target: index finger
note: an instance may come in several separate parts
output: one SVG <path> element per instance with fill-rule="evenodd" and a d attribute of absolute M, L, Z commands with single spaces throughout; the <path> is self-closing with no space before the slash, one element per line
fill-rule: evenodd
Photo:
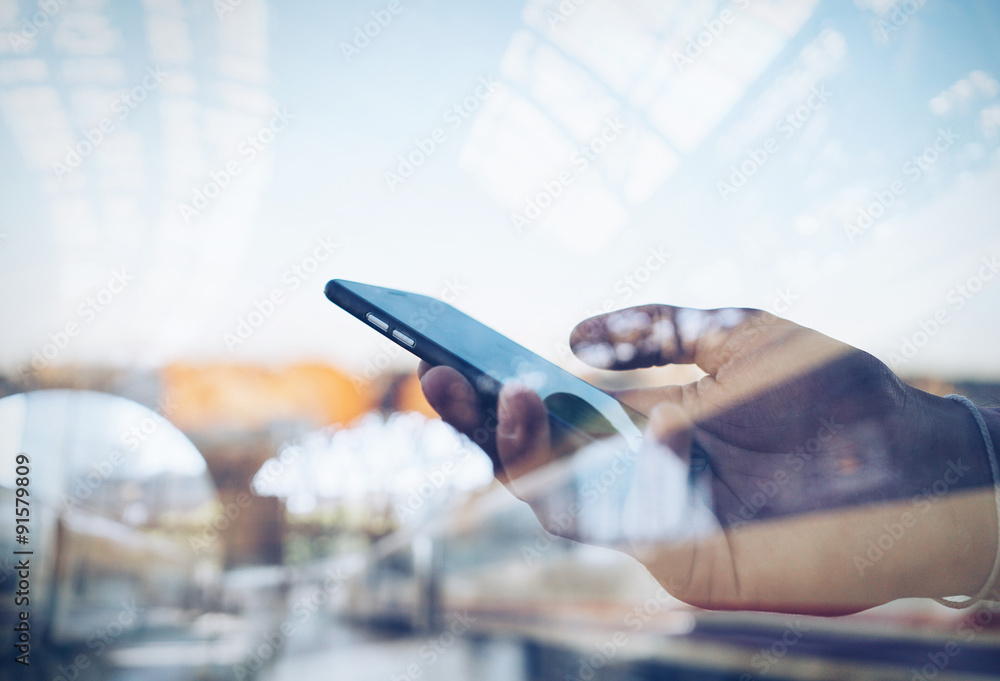
<path fill-rule="evenodd" d="M 581 322 L 572 332 L 570 342 L 572 349 L 581 359 L 598 368 L 617 370 L 643 368 L 675 363 L 695 363 L 709 375 L 680 389 L 686 405 L 695 409 L 699 419 L 744 402 L 772 388 L 815 371 L 853 353 L 864 354 L 850 346 L 816 331 L 764 311 L 748 308 L 726 308 L 703 310 L 663 305 L 644 305 L 601 315 Z"/>
<path fill-rule="evenodd" d="M 576 326 L 570 336 L 570 346 L 580 359 L 598 368 L 614 370 L 625 370 L 673 364 L 695 364 L 713 376 L 728 356 L 725 349 L 735 335 L 781 322 L 797 326 L 763 311 L 749 308 L 722 308 L 706 310 L 666 305 L 643 305 L 607 313 L 587 319 Z"/>

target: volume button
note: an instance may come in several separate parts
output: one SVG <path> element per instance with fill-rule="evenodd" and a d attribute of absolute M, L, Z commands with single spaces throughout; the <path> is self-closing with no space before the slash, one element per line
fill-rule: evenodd
<path fill-rule="evenodd" d="M 392 336 L 409 347 L 413 347 L 415 344 L 415 340 L 408 336 L 397 329 L 392 330 Z"/>
<path fill-rule="evenodd" d="M 389 324 L 377 317 L 371 313 L 366 313 L 366 320 L 374 326 L 378 328 L 383 332 L 387 332 L 389 328 Z"/>

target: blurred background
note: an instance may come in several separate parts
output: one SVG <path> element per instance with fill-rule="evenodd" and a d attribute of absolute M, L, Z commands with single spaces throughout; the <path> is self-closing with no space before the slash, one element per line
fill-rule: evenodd
<path fill-rule="evenodd" d="M 587 369 L 567 351 L 568 331 L 587 315 L 642 303 L 761 307 L 878 355 L 908 382 L 940 395 L 958 390 L 987 406 L 1000 399 L 1000 82 L 1000 6 L 985 0 L 506 1 L 473 4 L 430 0 L 270 3 L 259 0 L 1 0 L 0 5 L 0 396 L 0 497 L 6 528 L 0 540 L 0 611 L 4 677 L 51 679 L 522 679 L 981 678 L 1000 670 L 1000 620 L 992 610 L 953 612 L 928 601 L 901 601 L 851 617 L 832 619 L 696 611 L 667 596 L 642 568 L 620 554 L 554 539 L 493 480 L 483 452 L 436 419 L 420 394 L 413 358 L 326 301 L 322 286 L 334 277 L 425 293 L 451 303 L 565 368 L 604 387 L 688 381 L 700 374 L 687 366 L 611 376 Z M 15 536 L 13 521 L 18 453 L 31 460 L 31 668 L 14 662 Z"/>

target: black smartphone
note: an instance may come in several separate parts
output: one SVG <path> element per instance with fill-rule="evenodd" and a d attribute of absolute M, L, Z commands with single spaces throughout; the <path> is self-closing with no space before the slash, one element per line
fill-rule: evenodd
<path fill-rule="evenodd" d="M 501 386 L 508 381 L 517 381 L 535 389 L 549 412 L 555 450 L 561 454 L 567 454 L 590 442 L 616 435 L 620 436 L 631 451 L 639 451 L 647 418 L 603 391 L 546 360 L 448 304 L 427 296 L 349 281 L 334 279 L 327 283 L 325 293 L 329 300 L 418 357 L 433 365 L 447 365 L 459 371 L 474 387 L 487 411 L 495 415 L 496 401 Z"/>

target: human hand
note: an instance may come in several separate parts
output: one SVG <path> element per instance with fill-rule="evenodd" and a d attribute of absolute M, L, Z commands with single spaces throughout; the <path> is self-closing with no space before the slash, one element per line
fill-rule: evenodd
<path fill-rule="evenodd" d="M 934 596 L 974 592 L 986 579 L 997 541 L 990 477 L 981 438 L 965 407 L 907 386 L 873 356 L 763 311 L 730 308 L 704 311 L 666 306 L 641 306 L 585 320 L 571 334 L 571 348 L 585 361 L 601 369 L 633 369 L 673 363 L 695 363 L 708 375 L 688 385 L 619 392 L 615 396 L 651 418 L 648 447 L 641 456 L 686 461 L 693 440 L 708 454 L 709 509 L 718 521 L 718 531 L 678 540 L 677 532 L 643 537 L 626 548 L 680 599 L 707 607 L 834 613 L 854 611 L 904 596 Z M 519 488 L 519 481 L 557 460 L 549 445 L 545 409 L 536 395 L 518 386 L 501 391 L 496 428 L 489 429 L 471 387 L 455 371 L 441 367 L 424 372 L 423 385 L 429 401 L 447 420 L 466 432 L 492 433 L 483 446 L 502 467 L 501 477 L 514 493 L 530 502 L 545 527 L 558 534 L 558 526 L 549 520 L 555 509 L 540 496 Z M 889 550 L 869 550 L 886 532 L 893 543 Z M 649 514 L 658 513 L 657 503 L 648 503 Z"/>

